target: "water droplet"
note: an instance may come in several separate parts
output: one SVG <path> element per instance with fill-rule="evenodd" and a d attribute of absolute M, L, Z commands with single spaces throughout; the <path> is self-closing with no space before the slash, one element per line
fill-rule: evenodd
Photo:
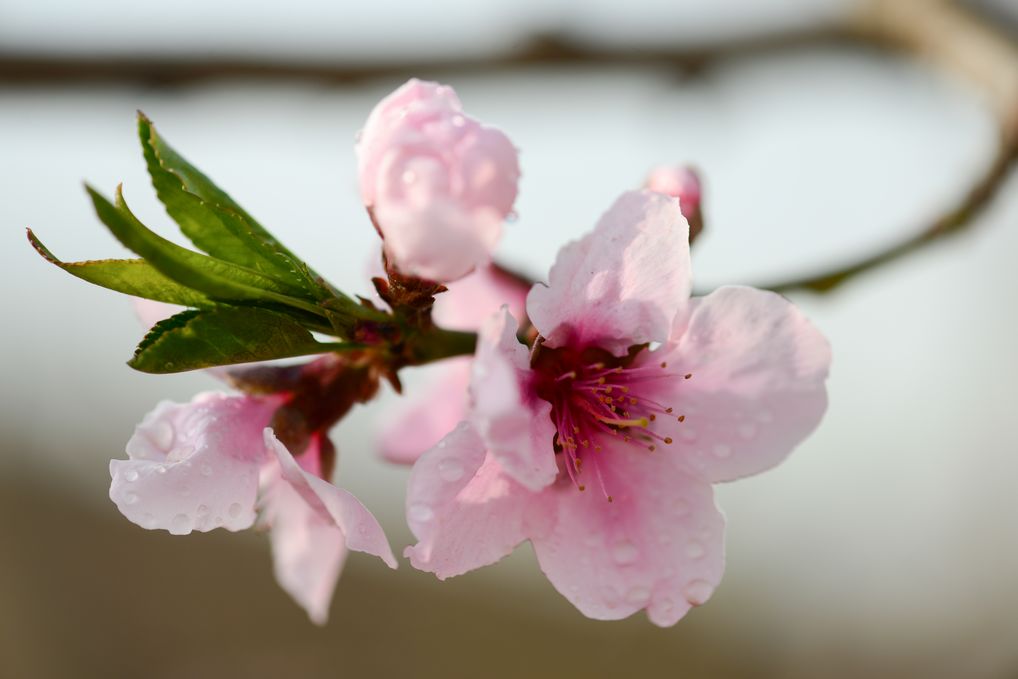
<path fill-rule="evenodd" d="M 129 492 L 124 496 L 124 500 L 125 504 L 130 505 L 136 504 L 138 500 L 138 496 L 134 493 Z"/>
<path fill-rule="evenodd" d="M 742 424 L 738 426 L 738 432 L 743 438 L 748 440 L 753 438 L 757 432 L 757 428 L 755 424 L 747 422 Z"/>
<path fill-rule="evenodd" d="M 713 453 L 719 458 L 726 458 L 731 455 L 732 451 L 731 447 L 725 444 L 718 444 L 714 446 Z"/>
<path fill-rule="evenodd" d="M 757 412 L 756 417 L 757 420 L 762 423 L 769 423 L 773 421 L 774 417 L 773 413 L 767 410 L 762 410 Z"/>
<path fill-rule="evenodd" d="M 202 504 L 197 507 L 197 511 L 196 509 L 198 515 L 205 515 L 209 513 L 209 507 L 206 505 Z"/>
<path fill-rule="evenodd" d="M 142 522 L 144 527 L 148 529 L 154 528 L 156 523 L 155 517 L 150 513 L 145 513 L 142 518 Z"/>
<path fill-rule="evenodd" d="M 465 125 L 466 121 L 463 115 L 455 115 L 451 120 L 453 126 L 457 127 L 461 127 Z"/>
<path fill-rule="evenodd" d="M 698 436 L 696 430 L 692 428 L 687 426 L 681 430 L 680 434 L 682 438 L 686 441 L 691 442 L 696 440 Z"/>
<path fill-rule="evenodd" d="M 159 420 L 152 424 L 147 433 L 149 438 L 154 445 L 164 452 L 168 451 L 172 446 L 174 441 L 174 431 L 170 423 L 163 420 Z"/>
<path fill-rule="evenodd" d="M 211 466 L 207 464 L 203 464 L 200 468 L 200 472 L 202 476 L 209 477 L 213 474 L 213 470 Z"/>
<path fill-rule="evenodd" d="M 629 591 L 626 595 L 626 601 L 631 604 L 636 605 L 640 605 L 646 603 L 650 596 L 650 591 L 645 587 L 638 586 L 631 589 Z"/>
<path fill-rule="evenodd" d="M 709 583 L 703 580 L 694 580 L 687 585 L 684 592 L 686 598 L 689 603 L 695 606 L 703 605 L 709 599 L 713 592 L 713 586 Z"/>
<path fill-rule="evenodd" d="M 134 469 L 130 469 L 126 471 L 124 476 L 127 481 L 132 482 L 136 481 L 139 477 L 138 472 Z"/>
<path fill-rule="evenodd" d="M 460 480 L 464 474 L 464 470 L 463 466 L 458 460 L 451 458 L 447 458 L 439 461 L 438 470 L 440 475 L 446 482 L 454 482 Z"/>
<path fill-rule="evenodd" d="M 409 519 L 415 522 L 421 523 L 429 521 L 434 517 L 434 513 L 431 507 L 422 503 L 415 503 L 409 507 L 408 511 Z"/>
<path fill-rule="evenodd" d="M 685 552 L 687 557 L 693 559 L 698 559 L 704 556 L 705 550 L 701 544 L 697 542 L 690 542 L 686 547 Z"/>
<path fill-rule="evenodd" d="M 233 502 L 228 508 L 228 515 L 232 518 L 237 518 L 241 514 L 242 508 L 239 503 Z"/>
<path fill-rule="evenodd" d="M 417 177 L 415 172 L 411 170 L 407 170 L 402 174 L 401 178 L 403 183 L 408 185 L 413 183 L 416 181 Z"/>
<path fill-rule="evenodd" d="M 168 473 L 167 472 L 167 467 L 163 465 L 161 465 L 156 468 L 157 473 L 162 474 Z"/>
<path fill-rule="evenodd" d="M 630 542 L 625 541 L 617 544 L 613 547 L 612 552 L 613 558 L 618 565 L 626 565 L 634 563 L 638 559 L 639 555 L 637 547 Z"/>
<path fill-rule="evenodd" d="M 437 447 L 441 449 L 443 449 L 447 447 L 447 442 L 444 438 L 442 440 L 438 442 Z"/>
<path fill-rule="evenodd" d="M 217 515 L 213 517 L 213 526 L 214 526 L 218 527 L 223 525 L 224 521 L 223 517 L 219 515 Z"/>
<path fill-rule="evenodd" d="M 171 531 L 175 533 L 185 533 L 191 528 L 191 520 L 188 515 L 181 513 L 173 517 L 171 524 Z"/>

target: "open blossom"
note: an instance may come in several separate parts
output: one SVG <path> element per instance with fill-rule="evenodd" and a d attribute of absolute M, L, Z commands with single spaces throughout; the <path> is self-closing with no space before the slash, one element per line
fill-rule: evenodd
<path fill-rule="evenodd" d="M 743 287 L 725 287 L 703 298 L 690 299 L 688 227 L 673 199 L 648 191 L 625 193 L 602 218 L 592 233 L 562 249 L 545 285 L 535 285 L 527 299 L 527 313 L 541 335 L 531 350 L 517 341 L 515 319 L 503 309 L 482 327 L 471 380 L 471 406 L 468 418 L 418 460 L 410 478 L 407 501 L 408 522 L 419 542 L 405 551 L 414 566 L 445 578 L 497 561 L 525 540 L 531 540 L 541 567 L 557 590 L 589 617 L 616 620 L 645 608 L 653 623 L 668 626 L 711 596 L 723 572 L 723 518 L 714 504 L 711 484 L 753 474 L 777 464 L 816 427 L 826 407 L 825 381 L 831 357 L 827 342 L 793 305 L 779 295 Z"/>
<path fill-rule="evenodd" d="M 487 263 L 500 236 L 503 221 L 511 211 L 517 194 L 519 168 L 516 148 L 501 131 L 485 126 L 464 113 L 455 93 L 450 86 L 412 79 L 381 101 L 370 114 L 356 146 L 361 195 L 383 237 L 386 254 L 401 272 L 439 282 L 452 281 Z"/>
<path fill-rule="evenodd" d="M 353 495 L 321 479 L 321 435 L 314 436 L 306 451 L 295 458 L 267 427 L 283 397 L 230 396 L 219 393 L 204 393 L 185 404 L 163 401 L 141 421 L 127 445 L 128 460 L 112 459 L 110 497 L 124 516 L 146 529 L 164 529 L 179 536 L 194 531 L 204 532 L 221 527 L 235 532 L 251 527 L 257 519 L 270 530 L 276 576 L 281 586 L 320 624 L 325 622 L 335 584 L 348 549 L 376 555 L 393 568 L 397 565 L 381 528 L 372 515 Z"/>
<path fill-rule="evenodd" d="M 379 442 L 381 455 L 388 461 L 403 464 L 413 464 L 423 452 L 434 445 L 453 427 L 466 416 L 468 407 L 467 388 L 469 384 L 472 357 L 462 356 L 441 361 L 433 366 L 434 375 L 430 382 L 420 386 L 384 414 L 384 425 Z M 475 331 L 496 311 L 505 304 L 516 317 L 522 317 L 528 288 L 520 280 L 493 267 L 485 267 L 448 286 L 448 291 L 437 296 L 432 317 L 440 326 L 454 330 Z"/>

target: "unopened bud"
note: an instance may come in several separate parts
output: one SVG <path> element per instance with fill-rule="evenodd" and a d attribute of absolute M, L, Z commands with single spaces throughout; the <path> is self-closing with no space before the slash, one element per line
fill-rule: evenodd
<path fill-rule="evenodd" d="M 701 206 L 702 190 L 700 178 L 695 170 L 687 166 L 658 166 L 652 170 L 648 177 L 645 185 L 647 189 L 668 195 L 679 200 L 680 210 L 689 223 L 690 229 L 690 243 L 696 238 L 703 229 L 703 218 Z"/>

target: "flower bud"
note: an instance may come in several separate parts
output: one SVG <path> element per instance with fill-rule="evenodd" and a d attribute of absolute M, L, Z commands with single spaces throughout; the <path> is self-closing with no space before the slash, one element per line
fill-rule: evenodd
<path fill-rule="evenodd" d="M 701 183 L 698 173 L 689 166 L 658 166 L 652 170 L 645 184 L 646 188 L 679 199 L 680 209 L 690 226 L 690 243 L 703 229 L 703 220 L 701 208 Z"/>
<path fill-rule="evenodd" d="M 485 126 L 465 114 L 455 93 L 449 86 L 412 79 L 380 102 L 370 114 L 356 145 L 361 195 L 383 240 L 388 259 L 403 273 L 438 282 L 455 281 L 488 262 L 500 236 L 502 222 L 511 211 L 517 194 L 519 171 L 517 149 L 501 131 Z"/>

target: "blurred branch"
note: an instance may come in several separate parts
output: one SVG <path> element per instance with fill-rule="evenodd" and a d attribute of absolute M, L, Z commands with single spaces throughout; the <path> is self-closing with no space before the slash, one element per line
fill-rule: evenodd
<path fill-rule="evenodd" d="M 678 46 L 667 48 L 608 47 L 577 41 L 564 34 L 540 35 L 512 53 L 495 53 L 477 58 L 339 63 L 284 63 L 251 59 L 122 58 L 42 57 L 0 53 L 0 83 L 28 83 L 76 81 L 134 81 L 157 85 L 181 85 L 209 79 L 248 77 L 307 80 L 343 84 L 384 77 L 406 77 L 407 72 L 423 76 L 433 73 L 492 72 L 536 65 L 599 65 L 666 66 L 691 74 L 720 60 L 751 57 L 796 48 L 846 44 L 896 50 L 963 75 L 983 92 L 999 124 L 999 148 L 989 167 L 973 183 L 963 199 L 935 220 L 912 231 L 911 235 L 887 248 L 839 268 L 758 286 L 784 292 L 803 289 L 819 292 L 829 291 L 855 276 L 901 258 L 947 236 L 966 230 L 991 202 L 1018 159 L 1018 47 L 994 25 L 963 6 L 949 0 L 861 0 L 858 10 L 844 21 L 827 26 L 732 39 L 703 47 Z"/>
<path fill-rule="evenodd" d="M 945 237 L 966 230 L 991 202 L 1018 159 L 1018 48 L 995 28 L 959 6 L 944 0 L 870 0 L 863 4 L 854 21 L 854 29 L 861 39 L 899 49 L 934 62 L 967 78 L 983 91 L 998 121 L 999 143 L 996 155 L 988 168 L 957 205 L 901 242 L 836 270 L 772 283 L 761 287 L 783 292 L 799 289 L 826 292 L 857 275 L 898 259 Z"/>

